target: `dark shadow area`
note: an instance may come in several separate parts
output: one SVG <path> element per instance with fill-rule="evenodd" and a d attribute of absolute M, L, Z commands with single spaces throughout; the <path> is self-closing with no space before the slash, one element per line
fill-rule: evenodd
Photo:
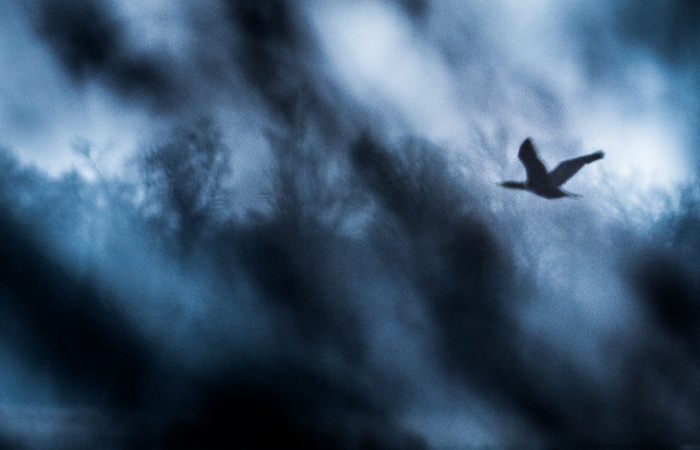
<path fill-rule="evenodd" d="M 12 213 L 5 208 L 0 215 L 0 232 L 3 238 L 0 244 L 0 290 L 2 297 L 3 321 L 8 321 L 10 326 L 3 327 L 4 334 L 17 327 L 28 331 L 30 340 L 28 351 L 33 364 L 48 364 L 56 373 L 67 394 L 66 402 L 80 401 L 83 396 L 95 397 L 113 406 L 134 406 L 146 381 L 144 377 L 149 351 L 132 331 L 130 325 L 116 311 L 108 309 L 95 284 L 87 277 L 77 276 L 60 262 L 52 259 L 27 229 L 27 225 L 12 219 Z M 5 336 L 10 342 L 14 341 L 12 334 Z"/>

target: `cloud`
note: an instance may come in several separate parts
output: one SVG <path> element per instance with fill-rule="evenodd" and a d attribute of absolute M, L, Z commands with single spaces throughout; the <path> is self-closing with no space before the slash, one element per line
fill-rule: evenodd
<path fill-rule="evenodd" d="M 208 0 L 200 3 L 75 0 L 43 0 L 27 6 L 4 5 L 2 59 L 16 62 L 20 75 L 4 75 L 0 88 L 6 95 L 0 110 L 7 142 L 23 159 L 51 169 L 52 175 L 20 165 L 4 150 L 0 229 L 4 229 L 0 275 L 4 315 L 2 350 L 18 362 L 0 392 L 17 399 L 43 379 L 49 387 L 32 395 L 52 407 L 87 404 L 129 431 L 114 446 L 153 441 L 171 449 L 202 442 L 211 448 L 272 445 L 281 439 L 307 447 L 404 447 L 584 443 L 664 444 L 697 440 L 697 318 L 697 192 L 682 186 L 695 178 L 696 77 L 692 76 L 696 9 L 680 2 L 641 9 L 629 2 L 606 5 L 544 1 L 479 3 L 416 1 L 313 2 Z M 231 150 L 232 178 L 209 204 L 196 233 L 156 216 L 183 201 L 192 185 L 184 170 L 158 181 L 153 210 L 140 200 L 144 186 L 114 169 L 86 180 L 66 167 L 91 170 L 66 149 L 79 136 L 120 157 L 146 148 L 178 148 L 185 159 L 203 154 L 185 136 L 202 116 L 221 127 L 222 148 Z M 551 201 L 494 186 L 494 181 L 525 176 L 516 149 L 530 135 L 548 163 L 603 147 L 607 158 L 581 172 L 567 187 L 584 197 Z"/>

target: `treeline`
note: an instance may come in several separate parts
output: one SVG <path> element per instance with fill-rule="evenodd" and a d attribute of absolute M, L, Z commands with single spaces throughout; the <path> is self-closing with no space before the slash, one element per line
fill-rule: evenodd
<path fill-rule="evenodd" d="M 630 289 L 629 308 L 643 311 L 641 326 L 623 327 L 622 339 L 642 333 L 640 340 L 600 353 L 608 367 L 592 370 L 541 335 L 525 332 L 521 308 L 536 303 L 545 283 L 531 269 L 543 255 L 531 254 L 525 263 L 514 256 L 515 240 L 529 241 L 528 228 L 498 216 L 520 213 L 506 209 L 497 214 L 483 204 L 484 195 L 455 166 L 443 149 L 415 138 L 391 145 L 366 131 L 341 150 L 326 150 L 299 124 L 268 136 L 272 157 L 270 182 L 259 208 L 245 215 L 235 214 L 234 154 L 213 121 L 204 119 L 174 131 L 168 141 L 144 148 L 136 157 L 137 180 L 104 177 L 88 146 L 80 150 L 95 174 L 89 182 L 75 170 L 56 179 L 18 163 L 9 151 L 1 153 L 0 210 L 0 285 L 2 342 L 26 360 L 30 373 L 48 373 L 56 395 L 34 400 L 60 404 L 86 404 L 127 413 L 114 446 L 148 445 L 155 448 L 263 448 L 280 444 L 310 448 L 403 448 L 427 446 L 420 430 L 408 429 L 401 418 L 447 392 L 467 386 L 487 400 L 508 407 L 545 442 L 676 442 L 696 436 L 668 405 L 668 399 L 687 398 L 686 413 L 700 418 L 698 385 L 685 383 L 698 373 L 699 274 L 692 266 L 700 246 L 698 191 L 687 189 L 682 207 L 663 216 L 651 233 L 631 233 L 624 249 L 612 255 Z M 620 237 L 614 226 L 597 228 Z"/>

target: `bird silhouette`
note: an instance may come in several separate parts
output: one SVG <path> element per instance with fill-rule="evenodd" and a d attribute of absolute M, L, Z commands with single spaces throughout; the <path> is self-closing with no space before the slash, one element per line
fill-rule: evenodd
<path fill-rule="evenodd" d="M 544 198 L 553 199 L 568 196 L 579 196 L 562 190 L 561 186 L 571 178 L 585 165 L 603 158 L 605 153 L 601 150 L 587 155 L 563 161 L 552 171 L 548 171 L 545 165 L 539 157 L 531 139 L 527 138 L 522 143 L 519 150 L 518 157 L 526 169 L 526 182 L 505 181 L 498 184 L 506 188 L 526 190 Z"/>

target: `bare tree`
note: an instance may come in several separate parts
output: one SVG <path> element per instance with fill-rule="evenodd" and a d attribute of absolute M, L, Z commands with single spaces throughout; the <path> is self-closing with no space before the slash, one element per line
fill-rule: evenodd
<path fill-rule="evenodd" d="M 269 201 L 276 219 L 280 220 L 293 229 L 309 231 L 320 229 L 328 231 L 338 231 L 351 222 L 362 204 L 362 193 L 350 177 L 348 156 L 326 147 L 327 143 L 314 133 L 313 125 L 307 118 L 303 106 L 298 104 L 291 125 L 282 132 L 269 132 L 268 137 L 275 159 L 272 188 L 269 193 Z"/>
<path fill-rule="evenodd" d="M 170 142 L 145 150 L 141 156 L 140 169 L 144 187 L 144 205 L 148 215 L 160 222 L 167 229 L 174 232 L 184 250 L 191 248 L 191 244 L 200 237 L 205 226 L 215 217 L 226 194 L 226 183 L 231 173 L 231 151 L 223 141 L 221 132 L 210 119 L 201 119 L 190 127 L 176 130 Z"/>

